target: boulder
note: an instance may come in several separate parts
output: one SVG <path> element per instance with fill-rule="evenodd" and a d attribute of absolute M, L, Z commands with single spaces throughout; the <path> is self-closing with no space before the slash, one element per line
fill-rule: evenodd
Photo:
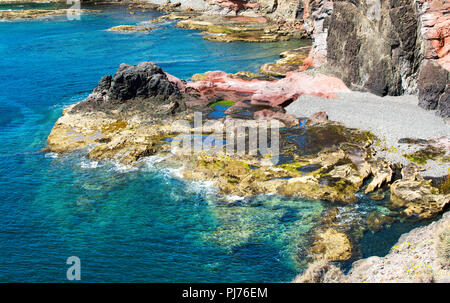
<path fill-rule="evenodd" d="M 319 255 L 323 258 L 330 261 L 341 261 L 349 259 L 352 255 L 353 248 L 351 243 L 347 236 L 347 235 L 332 228 L 330 228 L 325 231 L 319 234 L 311 249 L 311 252 L 316 255 Z"/>
<path fill-rule="evenodd" d="M 438 188 L 434 187 L 431 180 L 425 180 L 418 172 L 415 166 L 407 166 L 402 171 L 402 179 L 397 180 L 392 183 L 390 189 L 391 193 L 390 198 L 390 208 L 395 209 L 401 209 L 401 214 L 408 217 L 417 217 L 420 219 L 433 217 L 442 212 L 450 201 L 450 194 L 441 194 Z"/>
<path fill-rule="evenodd" d="M 257 90 L 253 95 L 250 102 L 255 105 L 267 105 L 275 107 L 285 107 L 302 95 L 309 95 L 329 98 L 333 98 L 337 97 L 336 93 L 341 92 L 348 92 L 349 90 L 345 84 L 340 79 L 325 75 L 319 74 L 312 76 L 305 73 L 295 72 L 290 72 L 286 74 L 286 78 L 279 80 Z"/>
<path fill-rule="evenodd" d="M 324 111 L 320 111 L 322 112 L 317 112 L 310 116 L 307 121 L 306 124 L 309 125 L 314 125 L 326 123 L 328 122 L 328 116 L 326 112 Z"/>
<path fill-rule="evenodd" d="M 175 77 L 168 75 L 157 65 L 151 62 L 143 62 L 137 65 L 121 64 L 114 76 L 108 75 L 102 78 L 93 92 L 87 99 L 79 103 L 72 108 L 72 112 L 84 112 L 101 111 L 111 113 L 118 110 L 121 115 L 139 113 L 150 115 L 171 114 L 185 110 L 184 96 L 182 90 L 183 86 L 181 82 L 175 80 Z"/>
<path fill-rule="evenodd" d="M 450 77 L 450 73 L 434 61 L 428 60 L 423 65 L 420 72 L 418 81 L 419 97 L 419 106 L 428 110 L 439 110 L 441 116 L 450 117 L 450 86 L 449 81 Z"/>
<path fill-rule="evenodd" d="M 280 121 L 284 123 L 287 127 L 291 127 L 297 125 L 299 123 L 298 119 L 291 115 L 286 113 L 284 113 L 277 111 L 272 111 L 268 109 L 263 109 L 265 110 L 258 111 L 254 113 L 254 119 L 257 120 L 270 120 L 275 119 Z"/>

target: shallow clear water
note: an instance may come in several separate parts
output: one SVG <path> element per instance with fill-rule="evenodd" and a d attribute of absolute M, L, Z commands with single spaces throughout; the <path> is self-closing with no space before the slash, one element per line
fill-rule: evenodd
<path fill-rule="evenodd" d="M 157 281 L 162 282 L 289 281 L 298 270 L 291 258 L 294 249 L 290 244 L 299 231 L 294 229 L 301 216 L 296 214 L 320 213 L 321 203 L 308 203 L 297 205 L 291 201 L 276 203 L 278 210 L 270 211 L 277 198 L 265 199 L 261 205 L 228 207 L 216 205 L 215 196 L 210 186 L 185 182 L 171 176 L 170 171 L 152 169 L 150 164 L 138 171 L 124 171 L 112 164 L 95 166 L 78 154 L 57 158 L 38 151 L 46 146 L 46 138 L 63 107 L 86 97 L 103 75 L 114 73 L 121 62 L 132 64 L 147 60 L 157 62 L 168 72 L 182 78 L 189 78 L 192 74 L 212 70 L 235 72 L 242 70 L 256 71 L 263 63 L 277 59 L 279 52 L 297 46 L 299 41 L 262 44 L 238 43 L 215 43 L 202 40 L 199 32 L 173 28 L 173 23 L 168 23 L 149 33 L 112 33 L 104 30 L 118 24 L 135 24 L 160 15 L 156 12 L 130 16 L 122 8 L 110 8 L 99 14 L 83 15 L 81 21 L 68 21 L 64 15 L 46 20 L 0 22 L 0 214 L 0 281 L 66 281 L 67 257 L 74 255 L 82 260 L 82 281 Z M 290 214 L 295 217 L 280 224 Z M 309 229 L 305 220 L 303 229 Z"/>
<path fill-rule="evenodd" d="M 202 40 L 199 32 L 173 28 L 173 23 L 168 23 L 149 33 L 117 33 L 105 31 L 109 27 L 121 24 L 135 24 L 159 15 L 155 12 L 130 16 L 122 8 L 110 8 L 99 14 L 83 15 L 81 21 L 68 21 L 65 16 L 29 21 L 0 22 L 0 281 L 65 282 L 68 256 L 79 256 L 82 266 L 81 281 L 90 282 L 104 281 L 111 282 L 139 281 L 144 282 L 275 282 L 290 281 L 304 266 L 297 253 L 306 243 L 306 235 L 326 205 L 320 202 L 262 196 L 243 202 L 226 204 L 219 201 L 213 187 L 204 183 L 187 182 L 176 178 L 176 170 L 155 168 L 155 158 L 149 158 L 139 170 L 128 170 L 111 163 L 88 162 L 80 153 L 58 157 L 38 151 L 46 146 L 46 138 L 64 106 L 85 98 L 104 74 L 113 74 L 121 62 L 133 64 L 143 61 L 155 61 L 168 72 L 181 78 L 189 78 L 192 74 L 212 70 L 235 72 L 242 70 L 256 71 L 263 63 L 276 60 L 280 52 L 300 45 L 298 41 L 262 44 L 240 43 L 215 43 Z"/>

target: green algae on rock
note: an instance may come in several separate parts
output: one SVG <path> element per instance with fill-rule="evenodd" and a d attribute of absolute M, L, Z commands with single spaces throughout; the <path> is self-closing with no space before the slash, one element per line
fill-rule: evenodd
<path fill-rule="evenodd" d="M 421 165 L 425 164 L 429 160 L 443 160 L 443 156 L 445 156 L 446 152 L 442 149 L 437 147 L 429 146 L 428 147 L 418 150 L 418 151 L 402 155 L 406 158 L 411 162 L 413 162 Z"/>
<path fill-rule="evenodd" d="M 285 41 L 294 38 L 302 38 L 306 37 L 306 33 L 300 28 L 294 30 L 288 27 L 285 28 L 275 23 L 272 23 L 264 17 L 250 17 L 238 16 L 234 17 L 228 16 L 221 16 L 203 15 L 179 21 L 176 26 L 182 28 L 197 30 L 202 30 L 205 34 L 204 39 L 213 41 L 224 42 L 240 41 L 253 42 L 264 42 Z"/>
<path fill-rule="evenodd" d="M 209 106 L 213 109 L 217 108 L 216 107 L 216 106 L 227 107 L 233 106 L 235 103 L 235 101 L 229 100 L 220 100 L 222 101 L 218 101 L 210 105 L 212 106 Z"/>

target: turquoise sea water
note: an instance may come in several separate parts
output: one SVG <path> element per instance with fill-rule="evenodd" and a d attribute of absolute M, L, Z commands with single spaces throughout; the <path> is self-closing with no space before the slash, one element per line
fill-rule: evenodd
<path fill-rule="evenodd" d="M 135 24 L 159 15 L 156 11 L 129 16 L 123 8 L 107 8 L 100 14 L 84 14 L 80 21 L 68 21 L 65 16 L 29 21 L 0 22 L 0 282 L 66 282 L 66 258 L 77 255 L 81 260 L 81 277 L 83 282 L 289 282 L 303 267 L 298 252 L 306 243 L 305 236 L 326 206 L 323 202 L 263 196 L 239 203 L 225 204 L 217 200 L 214 188 L 205 183 L 184 181 L 176 178 L 176 170 L 155 168 L 156 158 L 149 158 L 140 169 L 130 170 L 111 163 L 92 163 L 79 153 L 60 157 L 40 152 L 53 125 L 64 107 L 85 98 L 104 74 L 113 74 L 121 62 L 133 64 L 143 61 L 155 61 L 168 72 L 181 78 L 189 78 L 192 74 L 212 70 L 235 72 L 242 70 L 256 71 L 264 62 L 276 60 L 280 52 L 300 45 L 298 41 L 262 44 L 240 43 L 215 43 L 202 40 L 199 32 L 173 28 L 173 23 L 163 24 L 150 33 L 112 33 L 104 30 L 118 24 Z"/>

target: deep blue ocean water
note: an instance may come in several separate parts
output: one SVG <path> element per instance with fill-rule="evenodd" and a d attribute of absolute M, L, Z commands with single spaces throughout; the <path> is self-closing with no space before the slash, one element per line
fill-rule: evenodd
<path fill-rule="evenodd" d="M 160 15 L 156 11 L 131 16 L 122 8 L 105 8 L 101 14 L 84 14 L 80 21 L 68 21 L 65 16 L 29 21 L 0 22 L 0 282 L 66 282 L 66 258 L 77 255 L 81 260 L 81 279 L 85 282 L 288 282 L 304 267 L 296 253 L 305 243 L 305 236 L 325 207 L 322 202 L 262 196 L 234 206 L 222 204 L 217 200 L 214 188 L 204 183 L 186 182 L 175 177 L 173 169 L 156 169 L 151 157 L 141 169 L 129 170 L 111 163 L 91 163 L 80 153 L 57 157 L 40 151 L 46 144 L 46 138 L 64 107 L 85 98 L 103 75 L 114 73 L 120 63 L 135 64 L 142 61 L 155 61 L 168 72 L 180 78 L 189 78 L 192 74 L 212 70 L 235 72 L 242 70 L 256 71 L 263 63 L 276 60 L 280 52 L 298 46 L 298 41 L 261 44 L 243 43 L 215 43 L 202 40 L 199 32 L 173 28 L 173 23 L 168 23 L 149 33 L 117 33 L 105 31 L 110 27 L 121 24 L 135 24 Z"/>

